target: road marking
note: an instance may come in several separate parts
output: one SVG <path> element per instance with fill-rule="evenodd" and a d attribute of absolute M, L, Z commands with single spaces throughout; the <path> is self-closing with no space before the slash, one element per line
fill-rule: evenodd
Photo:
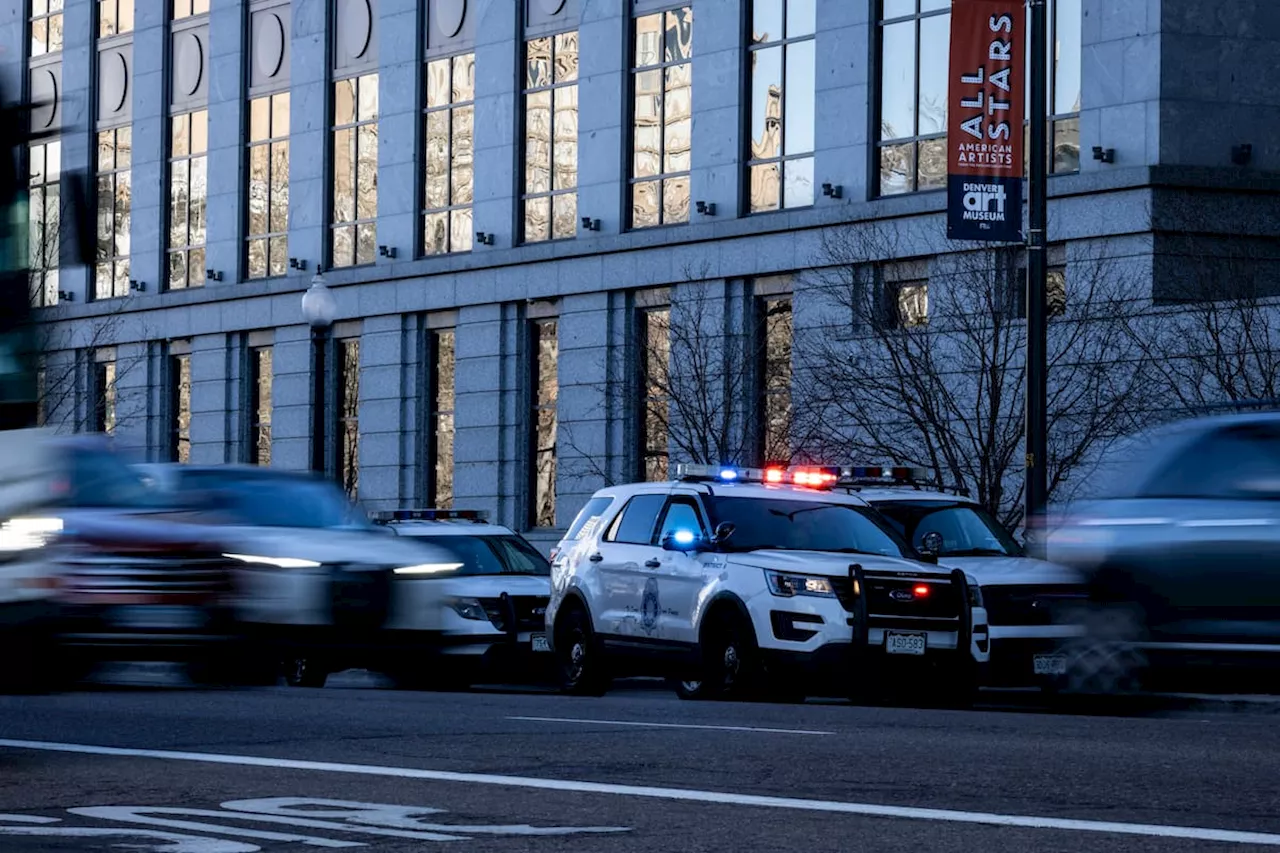
<path fill-rule="evenodd" d="M 627 721 L 520 716 L 511 716 L 507 720 L 530 722 L 565 723 L 613 726 L 705 730 L 808 735 L 822 736 L 836 734 L 829 731 L 803 730 L 737 726 L 678 724 L 636 721 Z"/>
<path fill-rule="evenodd" d="M 49 838 L 122 839 L 123 843 L 112 845 L 117 848 L 126 848 L 144 853 L 261 853 L 262 848 L 257 845 L 241 842 L 141 829 L 52 826 L 0 826 L 0 836 Z M 5 816 L 6 821 L 13 816 Z"/>
<path fill-rule="evenodd" d="M 1280 834 L 1182 826 L 1125 823 L 894 806 L 659 787 L 421 769 L 401 767 L 326 762 L 256 756 L 99 746 L 52 742 L 0 739 L 0 747 L 61 753 L 153 759 L 184 762 L 447 782 L 702 803 L 931 821 L 1209 841 L 1265 846 L 1280 846 Z"/>

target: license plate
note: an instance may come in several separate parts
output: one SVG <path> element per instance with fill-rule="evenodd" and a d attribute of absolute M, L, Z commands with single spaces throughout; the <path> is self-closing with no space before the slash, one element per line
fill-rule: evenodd
<path fill-rule="evenodd" d="M 551 651 L 545 634 L 533 634 L 531 639 L 532 647 L 532 651 L 536 653 L 548 653 Z"/>
<path fill-rule="evenodd" d="M 896 654 L 922 656 L 926 653 L 927 641 L 927 634 L 921 633 L 886 632 L 885 644 L 886 654 Z"/>
<path fill-rule="evenodd" d="M 112 616 L 112 622 L 119 627 L 136 628 L 171 629 L 199 627 L 205 623 L 205 616 L 201 608 L 176 606 L 131 606 L 116 608 Z"/>
<path fill-rule="evenodd" d="M 1033 670 L 1035 675 L 1065 675 L 1067 671 L 1067 659 L 1065 655 L 1035 655 L 1033 659 Z"/>

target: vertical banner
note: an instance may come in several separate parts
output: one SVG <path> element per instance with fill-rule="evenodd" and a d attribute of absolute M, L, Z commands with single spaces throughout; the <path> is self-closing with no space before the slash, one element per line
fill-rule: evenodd
<path fill-rule="evenodd" d="M 1024 162 L 1024 122 L 1026 87 L 1026 11 L 1021 0 L 952 0 L 948 106 L 948 235 L 949 239 L 1000 242 L 1021 242 Z"/>

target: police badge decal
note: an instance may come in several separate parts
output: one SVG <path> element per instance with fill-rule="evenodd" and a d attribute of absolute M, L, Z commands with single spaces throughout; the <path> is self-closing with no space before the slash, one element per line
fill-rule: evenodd
<path fill-rule="evenodd" d="M 642 603 L 642 626 L 646 632 L 652 634 L 656 629 L 660 612 L 660 608 L 658 592 L 658 583 L 656 578 L 648 578 L 645 584 Z"/>

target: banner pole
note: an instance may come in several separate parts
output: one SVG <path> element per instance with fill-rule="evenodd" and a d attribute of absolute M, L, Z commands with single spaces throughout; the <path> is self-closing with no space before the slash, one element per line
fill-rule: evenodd
<path fill-rule="evenodd" d="M 1028 530 L 1044 512 L 1048 499 L 1047 406 L 1047 258 L 1046 254 L 1048 147 L 1048 36 L 1046 0 L 1028 0 L 1030 23 L 1028 35 L 1030 64 L 1029 157 L 1029 218 L 1027 238 L 1027 276 L 1026 437 L 1025 524 Z"/>

